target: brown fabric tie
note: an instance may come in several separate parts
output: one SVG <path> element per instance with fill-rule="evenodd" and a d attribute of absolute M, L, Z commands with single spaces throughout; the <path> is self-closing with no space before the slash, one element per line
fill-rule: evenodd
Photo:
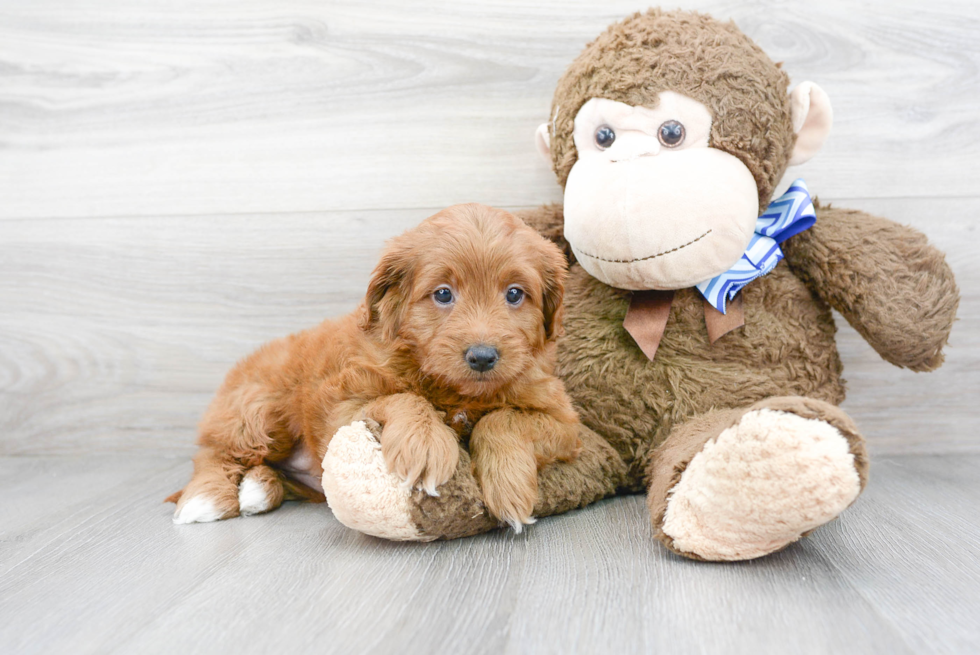
<path fill-rule="evenodd" d="M 668 322 L 674 291 L 647 290 L 633 292 L 630 304 L 623 322 L 623 326 L 648 358 L 653 361 Z M 705 322 L 709 339 L 712 344 L 727 333 L 744 325 L 744 311 L 741 293 L 727 303 L 726 308 L 727 313 L 723 314 L 712 306 L 708 301 L 704 300 L 704 308 Z"/>
<path fill-rule="evenodd" d="M 634 291 L 623 323 L 624 327 L 651 362 L 655 355 L 664 332 L 669 316 L 674 292 L 670 290 L 665 291 L 657 290 Z"/>
<path fill-rule="evenodd" d="M 712 344 L 727 333 L 744 325 L 744 313 L 741 293 L 726 303 L 726 313 L 722 314 L 704 298 L 704 305 L 705 321 L 709 340 Z"/>

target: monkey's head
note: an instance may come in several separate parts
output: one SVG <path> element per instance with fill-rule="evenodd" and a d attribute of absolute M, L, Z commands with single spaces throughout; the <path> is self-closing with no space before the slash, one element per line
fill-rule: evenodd
<path fill-rule="evenodd" d="M 564 192 L 565 235 L 579 263 L 593 276 L 612 286 L 627 289 L 674 289 L 692 286 L 727 271 L 741 257 L 754 231 L 757 218 L 768 206 L 774 189 L 788 165 L 802 163 L 818 152 L 830 130 L 833 115 L 826 93 L 808 81 L 789 93 L 787 74 L 732 23 L 722 23 L 702 14 L 654 9 L 614 25 L 585 48 L 559 81 L 552 105 L 551 121 L 538 127 L 537 146 L 550 160 Z"/>

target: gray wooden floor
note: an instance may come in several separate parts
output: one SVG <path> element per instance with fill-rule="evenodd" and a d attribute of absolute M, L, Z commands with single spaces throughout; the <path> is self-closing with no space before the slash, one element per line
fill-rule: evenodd
<path fill-rule="evenodd" d="M 835 108 L 836 126 L 823 153 L 798 171 L 821 200 L 869 211 L 918 227 L 947 252 L 964 296 L 944 368 L 924 376 L 889 367 L 845 324 L 839 336 L 850 391 L 845 407 L 867 435 L 873 455 L 871 486 L 843 518 L 773 558 L 735 565 L 702 565 L 673 557 L 653 542 L 642 497 L 619 498 L 539 523 L 520 537 L 505 533 L 431 545 L 389 544 L 346 531 L 323 506 L 292 504 L 274 514 L 212 525 L 174 527 L 162 498 L 186 481 L 196 422 L 230 364 L 262 342 L 354 308 L 383 241 L 448 204 L 473 200 L 514 209 L 561 199 L 552 174 L 533 149 L 533 129 L 548 116 L 552 90 L 563 69 L 607 24 L 647 5 L 619 0 L 415 0 L 136 0 L 0 0 L 0 566 L 0 652 L 261 652 L 283 650 L 346 653 L 562 652 L 613 653 L 980 652 L 980 263 L 977 234 L 980 200 L 980 6 L 975 0 L 674 1 L 735 20 L 799 81 L 811 79 L 828 91 Z"/>
<path fill-rule="evenodd" d="M 980 455 L 878 457 L 867 493 L 842 518 L 786 550 L 761 561 L 736 564 L 699 564 L 672 556 L 653 540 L 643 496 L 615 498 L 567 515 L 541 520 L 520 537 L 504 531 L 465 540 L 421 545 L 386 542 L 346 530 L 323 506 L 290 503 L 274 513 L 213 524 L 174 527 L 160 498 L 185 480 L 189 464 L 169 457 L 115 456 L 21 457 L 0 459 L 0 540 L 0 651 L 11 652 L 237 653 L 242 652 L 413 653 L 959 653 L 975 652 L 980 641 L 980 529 L 977 525 Z"/>

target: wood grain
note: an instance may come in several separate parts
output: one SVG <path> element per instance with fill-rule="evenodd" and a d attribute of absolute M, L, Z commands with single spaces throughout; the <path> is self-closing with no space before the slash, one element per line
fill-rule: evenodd
<path fill-rule="evenodd" d="M 334 653 L 679 653 L 967 653 L 980 644 L 980 574 L 976 566 L 980 543 L 975 507 L 980 498 L 976 455 L 880 457 L 865 495 L 838 521 L 775 556 L 738 564 L 705 564 L 674 557 L 653 540 L 643 497 L 615 498 L 566 515 L 541 520 L 522 535 L 501 531 L 465 540 L 427 544 L 393 543 L 366 537 L 342 527 L 325 506 L 289 503 L 275 513 L 205 525 L 173 526 L 161 497 L 186 480 L 190 463 L 132 454 L 101 457 L 0 458 L 0 495 L 18 494 L 18 520 L 10 523 L 10 503 L 0 504 L 0 543 L 20 549 L 16 557 L 4 557 L 0 585 L 0 639 L 4 652 L 141 653 L 329 652 Z M 41 470 L 65 490 L 84 490 L 93 479 L 111 477 L 110 468 L 119 467 L 117 478 L 67 509 L 57 494 L 24 494 L 18 486 Z"/>
<path fill-rule="evenodd" d="M 187 453 L 193 441 L 196 423 L 230 365 L 263 342 L 351 310 L 359 302 L 383 240 L 408 228 L 435 210 L 403 210 L 211 217 L 147 217 L 124 219 L 28 219 L 3 222 L 4 242 L 0 244 L 0 340 L 0 454 L 75 453 L 137 449 Z M 980 295 L 980 266 L 974 252 L 976 215 L 980 215 L 980 200 L 856 200 L 850 205 L 920 227 L 948 254 L 964 294 L 959 323 L 955 326 L 946 365 L 934 374 L 916 374 L 889 366 L 841 319 L 840 343 L 850 390 L 846 406 L 879 452 L 980 451 L 975 398 L 980 397 Z"/>
<path fill-rule="evenodd" d="M 560 197 L 552 175 L 533 150 L 533 129 L 548 118 L 554 83 L 574 56 L 609 23 L 647 5 L 633 0 L 443 2 L 263 0 L 138 2 L 37 0 L 0 4 L 0 218 L 185 215 L 438 207 L 469 200 L 504 206 L 529 206 Z M 836 108 L 837 126 L 824 152 L 804 169 L 813 189 L 836 199 L 975 195 L 980 136 L 976 71 L 980 63 L 980 5 L 972 0 L 828 2 L 675 2 L 733 19 L 799 81 L 814 79 L 827 90 Z"/>
<path fill-rule="evenodd" d="M 358 302 L 381 243 L 447 203 L 473 199 L 513 208 L 559 198 L 552 176 L 532 151 L 529 134 L 547 110 L 554 81 L 577 51 L 606 24 L 638 7 L 628 3 L 491 3 L 407 6 L 402 3 L 223 2 L 76 6 L 41 0 L 28 5 L 0 3 L 0 125 L 0 454 L 33 454 L 142 449 L 187 452 L 199 416 L 229 365 L 262 342 L 350 310 Z M 826 152 L 802 170 L 819 196 L 916 225 L 948 251 L 965 296 L 945 368 L 923 377 L 886 366 L 850 328 L 839 335 L 851 390 L 847 406 L 880 452 L 978 450 L 980 373 L 975 218 L 980 212 L 975 173 L 978 88 L 969 82 L 980 50 L 976 4 L 944 0 L 923 10 L 916 3 L 820 4 L 714 3 L 701 8 L 734 18 L 797 77 L 818 79 L 834 97 L 839 122 Z"/>
<path fill-rule="evenodd" d="M 970 653 L 980 648 L 980 633 L 976 616 L 980 601 L 980 537 L 976 509 L 980 501 L 974 457 L 953 465 L 948 457 L 884 458 L 872 464 L 871 484 L 855 506 L 827 528 L 813 544 L 869 604 L 899 633 L 915 653 Z"/>
<path fill-rule="evenodd" d="M 823 2 L 741 0 L 673 3 L 732 18 L 799 81 L 813 79 L 827 90 L 835 107 L 836 127 L 823 153 L 798 171 L 822 200 L 870 211 L 919 228 L 947 253 L 964 296 L 943 369 L 917 375 L 887 365 L 842 320 L 839 341 L 849 383 L 848 410 L 868 436 L 874 455 L 870 488 L 842 518 L 775 556 L 736 565 L 697 564 L 670 555 L 653 540 L 643 497 L 617 498 L 538 523 L 520 537 L 506 532 L 429 545 L 387 543 L 345 530 L 324 506 L 289 504 L 272 515 L 175 528 L 162 498 L 186 482 L 196 423 L 228 367 L 260 343 L 350 310 L 359 301 L 382 243 L 445 205 L 470 200 L 516 209 L 561 199 L 552 174 L 533 149 L 532 132 L 548 115 L 554 84 L 573 57 L 606 26 L 647 4 L 634 0 L 484 0 L 480 2 L 293 0 L 0 1 L 0 566 L 0 651 L 16 653 L 89 652 L 586 653 L 965 653 L 980 650 L 980 531 L 976 517 L 980 455 L 980 261 L 976 254 L 980 193 L 980 5 L 974 0 Z"/>

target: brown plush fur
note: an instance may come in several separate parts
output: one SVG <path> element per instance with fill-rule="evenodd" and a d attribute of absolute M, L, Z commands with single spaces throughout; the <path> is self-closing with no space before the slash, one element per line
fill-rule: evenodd
<path fill-rule="evenodd" d="M 712 344 L 708 342 L 701 299 L 694 288 L 676 291 L 668 324 L 655 360 L 648 361 L 621 325 L 629 303 L 629 292 L 608 287 L 573 264 L 566 287 L 566 336 L 560 341 L 558 370 L 586 425 L 607 438 L 631 467 L 631 486 L 638 491 L 646 486 L 645 472 L 650 451 L 664 441 L 675 426 L 715 408 L 743 408 L 771 396 L 807 396 L 838 405 L 844 398 L 842 368 L 834 339 L 836 330 L 830 309 L 837 308 L 887 361 L 922 371 L 939 365 L 959 301 L 955 280 L 942 254 L 913 229 L 861 212 L 825 208 L 818 205 L 816 226 L 784 242 L 785 259 L 774 271 L 742 289 L 746 325 Z M 562 220 L 559 206 L 520 213 L 543 233 L 553 233 Z"/>
<path fill-rule="evenodd" d="M 537 514 L 576 506 L 565 498 L 600 498 L 615 486 L 634 492 L 650 489 L 654 528 L 659 532 L 665 495 L 703 444 L 754 406 L 774 408 L 829 422 L 846 436 L 862 488 L 867 478 L 867 458 L 861 435 L 838 406 L 845 392 L 831 308 L 838 310 L 887 361 L 918 371 L 939 367 L 958 304 L 958 289 L 943 255 L 915 230 L 860 212 L 817 206 L 817 225 L 783 243 L 786 260 L 742 290 L 746 325 L 709 344 L 702 299 L 694 288 L 677 290 L 656 358 L 650 362 L 623 327 L 631 292 L 610 288 L 577 266 L 563 237 L 563 209 L 555 204 L 519 213 L 525 221 L 564 249 L 571 265 L 565 292 L 567 334 L 558 341 L 558 370 L 586 425 L 615 449 L 618 462 L 600 448 L 572 463 L 541 470 Z M 655 107 L 659 91 L 672 90 L 701 101 L 714 115 L 710 146 L 737 156 L 752 172 L 758 185 L 761 212 L 769 205 L 773 189 L 787 167 L 793 144 L 786 74 L 734 26 L 698 14 L 652 10 L 616 24 L 589 45 L 561 79 L 553 99 L 551 153 L 559 183 L 563 185 L 577 157 L 571 137 L 577 110 L 592 97 L 608 98 L 637 106 Z M 447 537 L 474 533 L 480 526 L 459 519 L 471 507 L 465 470 L 453 479 L 458 496 L 420 499 L 415 519 L 422 533 Z"/>
<path fill-rule="evenodd" d="M 373 275 L 363 306 L 356 313 L 264 346 L 232 369 L 202 421 L 194 477 L 178 499 L 178 513 L 186 500 L 202 494 L 216 505 L 223 518 L 239 514 L 238 486 L 245 475 L 264 486 L 271 510 L 282 501 L 284 476 L 265 465 L 282 465 L 298 452 L 312 453 L 307 472 L 317 478 L 328 443 L 338 428 L 358 419 L 372 419 L 383 426 L 380 442 L 390 472 L 432 493 L 457 470 L 459 437 L 469 438 L 473 466 L 488 509 L 497 517 L 526 523 L 537 497 L 537 470 L 553 461 L 572 461 L 581 447 L 578 418 L 559 380 L 553 374 L 556 337 L 560 335 L 565 262 L 559 250 L 509 213 L 479 205 L 460 205 L 444 210 L 390 243 Z M 475 372 L 464 359 L 468 347 L 479 344 L 494 346 L 500 358 L 490 371 Z M 455 298 L 451 307 L 434 302 L 433 291 L 448 284 Z M 507 304 L 504 293 L 515 284 L 527 294 L 518 305 Z"/>
<path fill-rule="evenodd" d="M 568 291 L 567 335 L 560 346 L 558 371 L 566 383 L 566 388 L 579 407 L 582 421 L 609 441 L 631 467 L 630 482 L 638 492 L 648 484 L 645 474 L 651 450 L 665 441 L 675 426 L 714 408 L 745 406 L 771 396 L 810 396 L 837 404 L 845 398 L 840 361 L 834 343 L 835 326 L 828 305 L 814 300 L 806 286 L 783 265 L 742 290 L 746 326 L 711 344 L 706 330 L 702 298 L 694 288 L 676 291 L 668 323 L 654 361 L 649 361 L 622 326 L 631 294 L 605 286 L 576 265 L 572 270 Z M 784 312 L 794 312 L 793 321 L 784 321 Z M 601 374 L 594 374 L 595 366 L 601 364 Z"/>
<path fill-rule="evenodd" d="M 958 288 L 941 252 L 929 244 L 925 235 L 894 222 L 858 211 L 821 206 L 816 202 L 818 219 L 814 227 L 787 241 L 782 248 L 792 271 L 851 324 L 887 362 L 916 371 L 931 371 L 943 363 L 943 353 L 959 303 Z"/>
<path fill-rule="evenodd" d="M 584 103 L 593 98 L 605 98 L 635 106 L 656 107 L 660 91 L 674 91 L 702 102 L 714 115 L 709 145 L 737 157 L 752 173 L 759 189 L 760 207 L 766 208 L 773 189 L 784 173 L 795 139 L 789 112 L 788 75 L 731 22 L 722 23 L 702 13 L 653 9 L 645 13 L 638 13 L 614 25 L 589 44 L 560 79 L 551 105 L 554 131 L 550 138 L 554 170 L 562 187 L 578 157 L 572 138 L 575 117 Z"/>

